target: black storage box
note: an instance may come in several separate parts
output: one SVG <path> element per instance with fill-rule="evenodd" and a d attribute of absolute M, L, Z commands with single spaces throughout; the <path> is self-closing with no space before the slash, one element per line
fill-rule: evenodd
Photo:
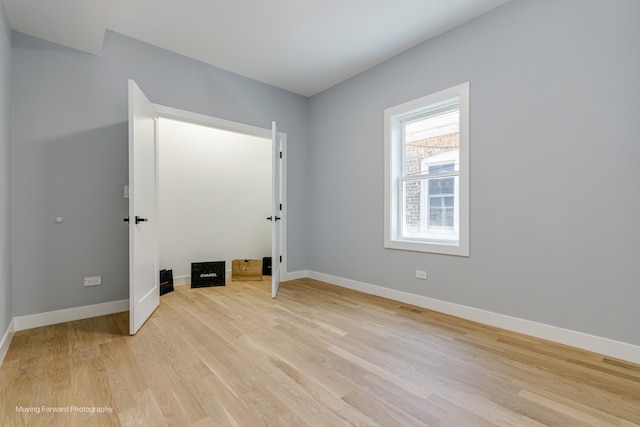
<path fill-rule="evenodd" d="M 272 257 L 265 257 L 263 258 L 262 269 L 262 275 L 269 276 L 273 275 L 272 274 Z"/>
<path fill-rule="evenodd" d="M 195 288 L 217 286 L 225 286 L 225 261 L 218 261 L 214 262 L 199 262 L 191 264 L 191 288 Z"/>
<path fill-rule="evenodd" d="M 170 269 L 168 270 L 164 269 L 160 271 L 160 296 L 170 292 L 174 291 L 172 270 Z"/>

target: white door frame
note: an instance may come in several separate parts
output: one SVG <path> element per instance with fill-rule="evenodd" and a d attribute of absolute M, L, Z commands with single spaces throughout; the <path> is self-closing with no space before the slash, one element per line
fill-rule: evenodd
<path fill-rule="evenodd" d="M 283 158 L 282 141 L 281 135 L 278 130 L 276 121 L 272 121 L 272 174 L 272 212 L 270 217 L 272 222 L 272 279 L 272 298 L 276 298 L 281 280 L 281 268 L 280 257 L 282 253 L 280 249 L 280 232 L 282 224 L 280 221 L 282 218 L 281 180 L 280 171 Z"/>
<path fill-rule="evenodd" d="M 263 128 L 227 120 L 166 106 L 156 104 L 152 104 L 158 113 L 160 118 L 172 119 L 184 122 L 230 131 L 237 133 L 264 138 L 272 141 L 272 128 Z M 287 157 L 286 153 L 287 137 L 286 133 L 280 132 L 281 138 L 281 149 L 283 156 L 281 165 L 280 184 L 280 196 L 283 207 L 281 212 L 280 235 L 280 249 L 282 256 L 282 261 L 280 265 L 280 279 L 286 276 L 288 271 L 287 266 L 287 213 Z M 278 262 L 278 259 L 272 259 L 272 263 Z"/>

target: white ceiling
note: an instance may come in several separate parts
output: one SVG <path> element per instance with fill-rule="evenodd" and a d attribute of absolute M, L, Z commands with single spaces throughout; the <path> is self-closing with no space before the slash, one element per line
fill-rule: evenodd
<path fill-rule="evenodd" d="M 307 96 L 317 93 L 507 2 L 506 0 L 4 0 L 10 26 L 14 30 L 92 54 L 100 55 L 106 29 L 111 30 L 265 83 Z"/>

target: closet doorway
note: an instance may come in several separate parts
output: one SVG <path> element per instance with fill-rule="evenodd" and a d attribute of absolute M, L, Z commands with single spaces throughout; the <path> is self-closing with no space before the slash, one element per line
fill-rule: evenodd
<path fill-rule="evenodd" d="M 130 334 L 135 334 L 159 305 L 160 233 L 160 225 L 163 221 L 159 214 L 160 136 L 162 131 L 161 120 L 167 123 L 174 121 L 262 138 L 262 143 L 271 146 L 271 208 L 265 220 L 270 220 L 272 269 L 272 299 L 277 296 L 281 271 L 286 271 L 286 134 L 278 132 L 276 122 L 272 122 L 271 130 L 238 123 L 180 110 L 151 103 L 134 81 L 128 80 L 129 127 L 129 184 L 125 189 L 125 196 L 129 198 L 129 216 L 125 219 L 129 224 L 129 262 L 130 278 L 129 282 Z M 194 213 L 208 207 L 202 205 L 179 219 L 182 225 L 191 224 Z M 205 187 L 199 197 L 210 197 L 211 190 Z M 256 218 L 265 214 L 259 208 L 251 209 Z M 234 200 L 221 204 L 220 209 L 229 209 Z M 224 177 L 217 179 L 233 186 L 233 180 Z M 230 238 L 220 239 L 220 246 L 231 243 Z M 194 168 L 190 165 L 181 165 L 184 173 Z M 182 192 L 189 192 L 190 185 L 183 185 Z M 201 257 L 210 257 L 208 250 L 202 253 Z M 239 162 L 238 168 L 243 169 L 246 162 Z M 208 153 L 196 157 L 208 158 Z M 271 135 L 271 145 L 267 138 Z M 217 182 L 215 187 L 223 187 Z M 198 181 L 196 177 L 191 183 Z"/>
<path fill-rule="evenodd" d="M 278 158 L 278 191 L 274 191 L 274 162 L 273 131 L 218 119 L 156 105 L 159 113 L 159 183 L 160 253 L 160 269 L 169 268 L 173 269 L 175 284 L 189 284 L 191 262 L 226 261 L 227 277 L 231 276 L 231 259 L 261 259 L 268 256 L 272 258 L 275 286 L 272 293 L 275 298 L 281 269 L 276 269 L 279 259 L 273 259 L 274 233 L 272 220 L 274 197 L 278 197 L 278 243 L 286 241 L 282 237 L 286 215 L 280 211 L 285 193 L 283 186 L 283 159 Z M 286 135 L 281 134 L 281 144 Z M 284 246 L 278 253 L 284 254 Z"/>

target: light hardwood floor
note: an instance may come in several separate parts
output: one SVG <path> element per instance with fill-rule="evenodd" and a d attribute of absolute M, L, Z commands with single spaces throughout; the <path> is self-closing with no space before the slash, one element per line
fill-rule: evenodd
<path fill-rule="evenodd" d="M 197 426 L 484 426 L 491 425 L 514 426 L 640 426 L 640 366 L 489 327 L 308 279 L 282 283 L 278 299 L 272 301 L 268 282 L 230 282 L 224 287 L 192 289 L 185 285 L 162 297 L 160 306 L 135 337 L 127 336 L 128 314 L 123 313 L 17 332 L 0 369 L 0 410 L 4 426 L 192 425 Z M 112 408 L 112 413 L 77 412 L 86 408 Z M 57 407 L 70 412 L 52 413 Z"/>

